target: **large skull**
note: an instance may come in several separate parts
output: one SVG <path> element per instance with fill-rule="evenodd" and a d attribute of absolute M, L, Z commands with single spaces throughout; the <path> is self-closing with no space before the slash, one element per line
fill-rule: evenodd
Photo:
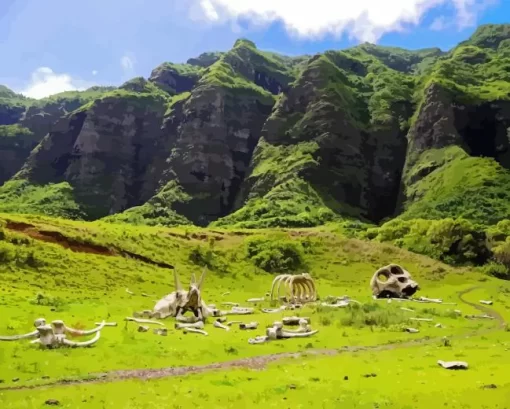
<path fill-rule="evenodd" d="M 390 264 L 376 271 L 373 276 L 370 284 L 373 294 L 378 298 L 406 298 L 412 296 L 419 288 L 418 283 L 413 280 L 410 273 L 397 264 Z"/>

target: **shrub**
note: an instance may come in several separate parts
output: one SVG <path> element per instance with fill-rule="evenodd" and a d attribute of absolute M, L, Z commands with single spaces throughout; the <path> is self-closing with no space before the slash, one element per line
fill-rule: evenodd
<path fill-rule="evenodd" d="M 289 272 L 304 267 L 303 249 L 301 244 L 286 238 L 274 238 L 270 239 L 262 237 L 253 237 L 246 240 L 246 252 L 247 258 L 253 262 L 258 267 L 268 272 Z"/>
<path fill-rule="evenodd" d="M 504 279 L 510 279 L 510 271 L 507 266 L 498 262 L 491 261 L 482 267 L 482 271 L 486 274 L 497 278 Z"/>

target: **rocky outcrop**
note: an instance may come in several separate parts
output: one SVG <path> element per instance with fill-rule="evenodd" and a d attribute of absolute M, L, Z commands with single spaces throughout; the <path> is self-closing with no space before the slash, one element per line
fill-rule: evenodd
<path fill-rule="evenodd" d="M 197 82 L 199 78 L 198 70 L 191 66 L 171 64 L 172 63 L 164 63 L 154 69 L 151 73 L 149 80 L 165 91 L 172 95 L 178 94 L 191 91 Z"/>

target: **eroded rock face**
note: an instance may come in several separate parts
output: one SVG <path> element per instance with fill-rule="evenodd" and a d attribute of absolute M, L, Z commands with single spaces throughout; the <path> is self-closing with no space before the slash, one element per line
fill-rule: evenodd
<path fill-rule="evenodd" d="M 164 63 L 154 69 L 151 73 L 149 80 L 157 85 L 162 89 L 171 94 L 179 94 L 183 92 L 188 92 L 192 90 L 199 78 L 198 73 L 196 72 L 191 72 L 184 74 L 179 72 L 173 64 Z"/>
<path fill-rule="evenodd" d="M 256 96 L 236 95 L 221 88 L 212 86 L 195 91 L 186 104 L 181 126 L 179 126 L 175 144 L 168 159 L 163 183 L 175 179 L 193 199 L 185 204 L 176 204 L 174 210 L 197 223 L 204 225 L 231 211 L 233 203 L 250 162 L 253 150 L 257 143 L 261 129 L 273 106 L 261 103 Z"/>
<path fill-rule="evenodd" d="M 164 104 L 137 104 L 128 99 L 106 98 L 87 110 L 63 118 L 54 125 L 52 130 L 32 153 L 18 176 L 39 184 L 67 181 L 74 187 L 76 196 L 92 219 L 118 212 L 147 200 L 150 196 L 144 188 L 146 181 L 146 170 L 154 158 L 165 108 Z"/>

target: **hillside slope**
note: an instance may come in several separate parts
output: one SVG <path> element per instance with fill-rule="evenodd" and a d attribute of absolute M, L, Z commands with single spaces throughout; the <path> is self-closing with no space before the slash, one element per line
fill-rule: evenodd
<path fill-rule="evenodd" d="M 49 214 L 91 220 L 123 221 L 136 224 L 167 225 L 186 224 L 248 227 L 313 226 L 334 220 L 353 219 L 375 223 L 397 216 L 404 218 L 437 218 L 461 216 L 478 223 L 494 224 L 510 215 L 509 171 L 510 87 L 510 25 L 485 25 L 448 53 L 435 48 L 414 51 L 364 44 L 345 50 L 292 58 L 258 50 L 252 42 L 241 39 L 227 52 L 206 53 L 183 64 L 164 63 L 155 68 L 148 79 L 136 78 L 114 90 L 104 90 L 80 106 L 61 107 L 59 119 L 42 124 L 27 125 L 23 98 L 3 88 L 0 101 L 0 155 L 10 164 L 0 174 L 7 181 L 0 189 L 0 211 Z M 4 140 L 13 145 L 6 150 Z"/>

